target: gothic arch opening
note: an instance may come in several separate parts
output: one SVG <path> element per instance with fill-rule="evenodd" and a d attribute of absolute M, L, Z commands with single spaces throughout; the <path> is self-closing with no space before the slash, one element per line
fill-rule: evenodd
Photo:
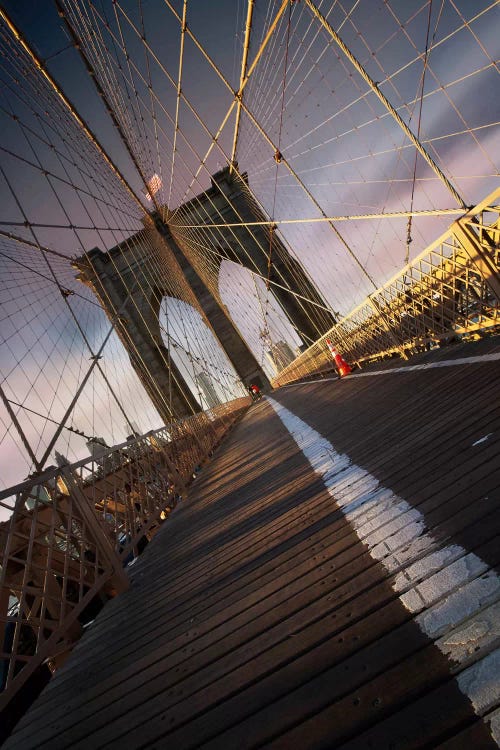
<path fill-rule="evenodd" d="M 247 394 L 232 365 L 213 332 L 206 324 L 199 312 L 189 304 L 176 298 L 166 296 L 161 300 L 158 319 L 163 342 L 169 354 L 195 399 L 204 410 Z"/>
<path fill-rule="evenodd" d="M 292 325 L 281 305 L 272 291 L 267 289 L 264 280 L 245 267 L 227 260 L 222 260 L 219 272 L 219 295 L 233 322 L 267 376 L 272 378 L 298 355 L 304 342 Z"/>

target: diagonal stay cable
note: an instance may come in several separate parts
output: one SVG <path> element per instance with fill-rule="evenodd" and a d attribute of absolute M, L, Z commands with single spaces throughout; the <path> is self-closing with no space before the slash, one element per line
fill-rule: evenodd
<path fill-rule="evenodd" d="M 46 67 L 30 45 L 29 45 L 15 25 L 2 7 L 0 7 L 0 16 L 5 22 L 14 37 L 31 59 L 35 66 L 50 85 L 61 101 L 65 106 L 88 138 L 97 149 L 108 165 L 126 188 L 128 192 L 134 200 L 144 210 L 142 203 L 119 170 L 103 148 L 94 134 L 77 111 L 71 102 L 48 71 Z"/>
<path fill-rule="evenodd" d="M 176 85 L 173 78 L 168 73 L 149 46 L 147 42 L 140 33 L 139 29 L 134 24 L 121 7 L 117 5 L 128 22 L 134 32 L 141 38 L 142 44 L 146 46 L 148 50 L 160 67 L 162 71 L 166 76 L 170 83 L 174 86 Z M 220 150 L 221 148 L 218 139 L 218 135 L 214 136 L 207 128 L 203 121 L 184 94 L 182 96 L 187 105 L 206 132 L 210 135 L 212 143 L 216 145 Z M 205 165 L 206 157 L 205 160 L 201 160 L 201 164 L 204 169 L 207 169 Z M 197 180 L 197 175 L 200 171 L 199 168 L 191 184 Z M 189 141 L 185 139 L 192 151 L 193 148 Z M 228 160 L 227 155 L 223 152 L 226 160 Z M 172 217 L 169 217 L 169 221 L 172 222 Z M 266 40 L 269 36 L 269 33 L 266 37 Z"/>
<path fill-rule="evenodd" d="M 308 7 L 337 45 L 344 53 L 358 72 L 368 84 L 372 90 L 389 112 L 429 165 L 438 176 L 458 203 L 464 210 L 467 206 L 455 188 L 437 165 L 418 139 L 402 119 L 396 110 L 382 92 L 377 84 L 370 76 L 351 51 L 320 12 L 311 0 L 304 0 Z"/>
<path fill-rule="evenodd" d="M 182 89 L 182 77 L 184 58 L 184 47 L 186 27 L 187 0 L 183 0 L 183 5 L 180 40 L 178 75 L 176 98 L 176 106 L 174 130 L 172 150 L 171 169 L 169 189 L 167 204 L 167 210 L 170 210 L 174 173 L 176 152 L 177 138 L 179 127 L 179 114 Z"/>
<path fill-rule="evenodd" d="M 263 45 L 254 59 L 243 84 L 236 93 L 220 69 L 199 41 L 188 27 L 188 34 L 224 84 L 233 95 L 234 99 L 215 136 L 208 150 L 204 160 L 205 163 L 238 100 L 241 100 L 242 107 L 255 126 L 272 149 L 275 154 L 278 147 L 256 119 L 244 101 L 239 98 L 258 62 L 263 51 Z M 378 288 L 376 282 L 367 271 L 350 246 L 333 223 L 329 221 L 329 225 L 348 253 L 353 259 L 363 274 L 370 282 L 374 289 Z M 326 217 L 324 210 L 285 157 L 281 154 L 283 163 L 301 187 L 309 199 L 320 212 L 322 216 Z M 279 20 L 277 15 L 269 31 L 265 41 L 269 39 Z M 278 14 L 280 18 L 290 0 L 284 0 Z M 180 18 L 177 12 L 172 7 L 168 0 L 164 0 L 178 19 Z"/>
<path fill-rule="evenodd" d="M 84 50 L 82 42 L 76 33 L 72 25 L 69 23 L 65 9 L 59 0 L 54 0 L 60 16 L 63 20 L 66 28 L 87 70 L 108 113 L 111 118 L 122 141 L 144 185 L 146 192 L 149 192 L 149 187 L 145 176 L 131 148 L 113 109 L 110 104 L 106 94 L 93 72 L 92 66 Z M 156 209 L 160 210 L 153 195 L 151 197 Z M 142 203 L 134 193 L 134 196 L 144 210 Z M 106 156 L 107 161 L 110 158 Z"/>

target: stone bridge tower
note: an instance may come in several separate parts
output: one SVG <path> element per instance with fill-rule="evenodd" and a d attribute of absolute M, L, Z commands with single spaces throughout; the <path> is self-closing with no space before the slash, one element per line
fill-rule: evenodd
<path fill-rule="evenodd" d="M 265 387 L 267 377 L 233 323 L 220 297 L 218 286 L 218 273 L 223 259 L 236 262 L 267 278 L 267 254 L 272 237 L 272 263 L 270 280 L 279 283 L 272 290 L 292 324 L 307 343 L 316 340 L 335 322 L 324 301 L 297 261 L 292 258 L 278 236 L 267 226 L 210 228 L 210 224 L 257 222 L 267 220 L 255 201 L 245 180 L 225 169 L 212 177 L 212 187 L 180 207 L 177 223 L 167 224 L 154 214 L 156 228 L 145 218 L 145 228 L 105 253 L 96 248 L 73 262 L 80 280 L 93 290 L 110 319 L 115 322 L 117 332 L 128 352 L 132 365 L 164 421 L 198 411 L 200 407 L 171 357 L 162 337 L 159 320 L 161 300 L 166 296 L 183 300 L 197 309 L 214 332 L 243 383 L 255 382 Z M 217 255 L 210 258 L 211 268 L 207 274 L 207 260 L 203 252 L 206 247 L 217 247 Z M 183 224 L 201 225 L 199 229 L 186 231 L 181 228 Z M 305 299 L 292 295 L 287 289 L 299 292 Z"/>
<path fill-rule="evenodd" d="M 200 407 L 170 356 L 162 338 L 159 320 L 160 303 L 165 295 L 186 298 L 185 294 L 173 293 L 171 274 L 166 271 L 165 248 L 155 229 L 151 228 L 138 233 L 105 253 L 95 247 L 86 255 L 73 260 L 73 265 L 79 272 L 77 278 L 91 288 L 111 321 L 115 323 L 115 329 L 128 353 L 131 363 L 165 424 L 171 419 L 200 411 Z"/>
<path fill-rule="evenodd" d="M 271 288 L 291 323 L 308 345 L 325 333 L 336 321 L 328 306 L 298 261 L 292 257 L 275 231 L 268 225 L 210 227 L 210 224 L 237 224 L 269 221 L 257 203 L 248 185 L 246 173 L 241 177 L 234 171 L 226 168 L 212 176 L 212 184 L 209 189 L 182 205 L 175 213 L 170 223 L 167 214 L 166 225 L 155 215 L 157 226 L 172 244 L 172 238 L 218 303 L 223 308 L 218 289 L 218 272 L 223 259 L 233 261 L 266 278 L 268 273 L 268 253 L 272 251 L 270 282 L 276 282 Z M 183 229 L 183 225 L 193 226 L 198 228 Z M 209 257 L 210 273 L 206 271 Z"/>
<path fill-rule="evenodd" d="M 255 381 L 265 383 L 267 378 L 235 329 L 172 241 L 170 246 L 152 224 L 106 252 L 96 248 L 73 261 L 73 266 L 79 271 L 77 278 L 92 289 L 111 321 L 115 322 L 115 328 L 128 353 L 131 363 L 164 422 L 200 411 L 200 407 L 171 357 L 163 339 L 159 319 L 160 306 L 163 298 L 169 296 L 187 302 L 200 312 L 207 325 L 211 326 L 233 364 L 238 375 L 244 383 Z M 175 255 L 183 266 L 182 271 Z"/>

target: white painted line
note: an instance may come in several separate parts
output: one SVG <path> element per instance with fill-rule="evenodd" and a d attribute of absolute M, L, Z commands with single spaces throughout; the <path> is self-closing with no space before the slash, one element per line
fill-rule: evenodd
<path fill-rule="evenodd" d="M 500 640 L 500 603 L 498 602 L 482 610 L 475 619 L 446 634 L 441 640 L 439 646 L 440 650 L 447 655 L 451 662 L 462 664 L 473 658 L 478 648 L 487 649 L 491 642 L 492 637 Z"/>
<path fill-rule="evenodd" d="M 500 649 L 497 649 L 476 663 L 457 676 L 457 681 L 460 688 L 464 693 L 468 695 L 473 705 L 474 709 L 478 715 L 483 715 L 497 707 L 500 700 Z"/>
<path fill-rule="evenodd" d="M 490 727 L 490 731 L 496 743 L 500 746 L 500 707 L 486 717 L 485 721 L 486 720 Z"/>
<path fill-rule="evenodd" d="M 363 372 L 356 372 L 343 378 L 349 380 L 356 378 L 386 375 L 390 375 L 396 373 L 405 373 L 444 367 L 491 362 L 500 360 L 500 352 L 482 355 L 439 361 L 417 365 L 411 365 L 400 367 L 396 367 L 384 370 Z M 314 383 L 337 381 L 339 377 L 333 377 L 329 378 L 319 378 L 315 380 L 304 381 L 297 383 L 292 383 L 280 387 L 287 388 Z"/>
<path fill-rule="evenodd" d="M 345 454 L 339 454 L 330 442 L 271 397 L 267 399 L 309 462 L 315 473 L 320 476 L 332 497 L 374 559 L 380 562 L 393 577 L 392 585 L 404 607 L 416 616 L 414 620 L 451 661 L 449 668 L 458 673 L 457 680 L 460 689 L 470 700 L 477 714 L 483 716 L 494 708 L 500 700 L 500 634 L 498 626 L 490 626 L 491 615 L 499 612 L 490 605 L 500 602 L 500 577 L 481 558 L 458 545 L 445 545 L 426 531 L 424 516 L 405 500 L 381 485 L 375 476 L 356 464 Z M 486 723 L 499 747 L 494 723 L 490 718 Z"/>
<path fill-rule="evenodd" d="M 500 353 L 490 353 L 490 354 L 439 361 L 415 365 L 410 365 L 403 367 L 392 368 L 387 370 L 355 373 L 348 378 L 357 377 L 368 377 L 374 375 L 384 375 L 394 373 L 401 373 L 424 370 L 461 365 L 477 364 L 496 361 L 500 360 Z"/>
<path fill-rule="evenodd" d="M 488 434 L 472 443 L 472 447 L 474 447 L 481 444 L 489 439 L 494 433 L 488 433 Z"/>

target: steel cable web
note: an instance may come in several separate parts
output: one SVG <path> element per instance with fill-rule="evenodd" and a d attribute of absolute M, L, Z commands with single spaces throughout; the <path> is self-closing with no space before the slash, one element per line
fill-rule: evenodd
<path fill-rule="evenodd" d="M 16 471 L 27 474 L 34 468 L 40 469 L 56 450 L 72 460 L 88 453 L 84 440 L 97 435 L 114 445 L 142 425 L 142 432 L 163 421 L 153 409 L 140 382 L 131 369 L 121 339 L 134 356 L 134 342 L 121 329 L 119 320 L 110 325 L 92 293 L 74 279 L 77 269 L 69 254 L 78 255 L 77 267 L 89 259 L 87 252 L 97 244 L 104 249 L 121 244 L 127 248 L 127 238 L 132 232 L 136 243 L 130 246 L 130 258 L 144 260 L 141 276 L 131 278 L 146 299 L 161 281 L 161 293 L 197 309 L 197 302 L 172 258 L 167 259 L 169 274 L 161 276 L 168 252 L 143 210 L 139 211 L 120 184 L 28 60 L 12 48 L 12 40 L 3 27 L 4 75 L 15 89 L 3 88 L 3 113 L 7 135 L 5 142 L 15 143 L 15 148 L 3 149 L 2 176 L 6 193 L 4 212 L 2 294 L 3 325 L 2 350 L 2 392 L 9 411 L 1 416 L 4 429 L 2 448 L 24 458 L 24 471 L 15 460 Z M 231 398 L 243 392 L 227 359 L 217 355 L 212 334 L 200 309 L 197 319 L 187 319 L 175 307 L 169 315 L 188 340 L 195 341 L 205 329 L 209 335 L 208 343 L 195 351 L 199 371 L 214 377 L 218 399 Z M 44 194 L 43 213 L 57 213 L 58 219 L 49 223 L 37 221 L 36 194 Z M 177 416 L 167 394 L 156 394 L 157 400 L 164 399 L 167 413 Z M 42 238 L 64 251 L 59 253 L 43 244 Z M 10 223 L 17 225 L 21 235 L 6 230 Z M 21 478 L 4 473 L 4 484 Z M 145 323 L 147 337 L 158 337 Z M 109 312 L 113 309 L 110 299 L 103 301 Z M 189 373 L 178 388 L 185 389 Z M 144 373 L 148 374 L 148 362 L 142 362 Z M 23 188 L 28 178 L 32 192 Z M 148 388 L 155 387 L 153 375 Z M 180 341 L 181 348 L 190 345 Z"/>
<path fill-rule="evenodd" d="M 249 405 L 248 384 L 279 386 L 332 370 L 331 345 L 360 366 L 375 358 L 408 355 L 459 337 L 483 336 L 500 325 L 498 142 L 498 56 L 500 39 L 494 22 L 499 3 L 492 0 L 212 0 L 54 0 L 54 4 L 4 1 L 0 11 L 0 443 L 2 466 L 0 503 L 0 711 L 32 687 L 31 678 L 56 669 L 105 600 L 127 589 L 126 570 L 157 532 L 228 429 Z"/>
<path fill-rule="evenodd" d="M 211 326 L 176 262 L 181 251 L 270 377 L 284 364 L 276 344 L 290 356 L 312 342 L 404 264 L 408 223 L 414 256 L 449 224 L 453 203 L 444 186 L 305 3 L 255 3 L 246 78 L 237 81 L 245 40 L 243 3 L 234 4 L 234 16 L 221 19 L 219 34 L 235 41 L 226 49 L 211 36 L 205 8 L 188 2 L 58 1 L 65 37 L 48 58 L 56 79 L 66 60 L 89 75 L 85 90 L 98 115 L 85 106 L 103 150 L 95 147 L 7 28 L 2 26 L 3 71 L 0 110 L 5 136 L 0 147 L 4 201 L 0 218 L 5 324 L 12 333 L 2 341 L 7 360 L 2 388 L 11 413 L 2 413 L 5 447 L 18 452 L 20 430 L 31 450 L 21 447 L 27 473 L 33 468 L 33 456 L 46 462 L 56 449 L 74 459 L 81 455 L 86 437 L 103 435 L 112 444 L 139 425 L 145 427 L 208 405 L 201 383 L 210 381 L 211 397 L 224 400 L 243 392 L 234 369 L 214 338 Z M 496 175 L 494 137 L 499 118 L 494 102 L 482 107 L 472 105 L 497 74 L 496 41 L 489 30 L 496 3 L 480 2 L 466 12 L 450 0 L 402 6 L 388 0 L 371 13 L 366 0 L 320 1 L 316 7 L 404 121 L 414 129 L 422 146 L 471 205 L 492 189 Z M 137 343 L 142 336 L 170 376 L 168 389 L 159 388 L 155 368 Z M 122 302 L 95 272 L 105 261 L 105 274 L 123 286 Z M 237 165 L 231 163 L 234 117 L 239 102 Z M 468 58 L 453 70 L 445 63 L 466 45 Z M 22 374 L 17 389 L 12 386 L 16 370 Z M 53 426 L 64 422 L 56 437 Z"/>
<path fill-rule="evenodd" d="M 168 72 L 166 75 L 167 75 L 169 81 L 172 85 L 174 84 L 174 80 L 172 76 L 168 76 Z M 195 113 L 197 119 L 203 126 L 206 129 L 202 121 L 197 113 Z M 215 291 L 214 288 L 214 283 L 210 284 L 210 280 L 209 283 L 210 287 L 211 285 L 211 291 Z M 191 184 L 193 184 L 193 182 L 197 181 L 197 176 L 195 175 L 193 179 Z M 242 249 L 243 253 L 247 252 L 245 248 L 243 246 Z M 199 269 L 200 265 L 198 261 L 198 264 L 197 269 Z M 207 169 L 205 165 L 204 167 L 205 171 Z M 202 160 L 202 165 L 204 162 L 204 160 Z M 186 142 L 189 143 L 189 140 L 188 142 L 186 138 Z M 227 158 L 225 153 L 224 156 Z M 130 23 L 130 19 L 128 19 L 129 21 Z M 117 66 L 115 67 L 119 67 L 121 66 Z M 213 138 L 212 134 L 211 137 Z M 136 31 L 137 33 L 137 28 Z M 116 38 L 115 41 L 116 43 Z M 268 243 L 263 243 L 266 244 Z"/>
<path fill-rule="evenodd" d="M 205 127 L 202 122 L 197 113 L 195 113 L 198 121 Z M 205 160 L 202 160 L 202 167 L 203 165 L 206 170 L 205 161 Z M 170 82 L 173 83 L 173 78 L 170 76 L 168 76 Z M 191 184 L 197 179 L 197 175 L 195 175 L 193 180 Z M 214 140 L 212 133 L 211 135 L 211 139 Z M 224 153 L 225 159 L 228 156 Z M 220 148 L 219 144 L 216 145 Z M 245 250 L 243 247 L 243 251 L 245 252 Z"/>
<path fill-rule="evenodd" d="M 387 114 L 376 108 L 373 117 L 365 119 L 359 105 L 370 102 L 370 94 L 356 78 L 348 67 L 344 67 L 345 75 L 343 80 L 339 79 L 337 87 L 327 84 L 334 83 L 334 73 L 328 70 L 324 50 L 330 47 L 330 41 L 324 37 L 322 44 L 317 46 L 317 55 L 311 56 L 311 66 L 305 69 L 305 77 L 308 76 L 308 88 L 310 95 L 306 101 L 318 109 L 325 109 L 320 99 L 320 90 L 333 102 L 331 113 L 326 118 L 316 117 L 312 106 L 304 107 L 304 124 L 311 122 L 310 128 L 299 127 L 298 131 L 300 135 L 290 132 L 292 144 L 301 141 L 303 149 L 291 151 L 291 159 L 297 171 L 322 203 L 325 195 L 325 205 L 331 204 L 332 196 L 338 195 L 342 191 L 342 206 L 350 205 L 345 201 L 349 199 L 357 205 L 364 202 L 362 196 L 370 191 L 372 197 L 364 204 L 376 211 L 376 204 L 372 199 L 377 197 L 375 191 L 375 184 L 391 183 L 398 188 L 393 193 L 391 200 L 393 207 L 395 200 L 407 200 L 407 191 L 401 189 L 405 180 L 411 183 L 412 175 L 410 164 L 412 160 L 408 160 L 408 171 L 404 175 L 405 164 L 403 160 L 394 177 L 382 167 L 392 153 L 398 159 L 409 147 L 404 145 L 402 150 L 400 136 L 394 131 L 397 136 L 392 147 L 381 148 L 381 138 L 377 137 L 370 149 L 366 148 L 364 152 L 361 147 L 363 132 L 368 133 L 376 126 L 380 135 L 384 135 L 380 129 L 386 124 L 391 128 Z M 387 75 L 382 78 L 374 72 L 374 77 L 379 80 L 379 86 L 387 80 L 390 84 L 392 77 L 397 84 L 399 78 L 408 87 L 407 78 L 411 85 L 410 72 L 420 70 L 421 66 L 418 58 L 414 57 L 413 53 L 417 48 L 415 35 L 405 29 L 412 29 L 418 21 L 420 27 L 419 17 L 427 12 L 428 4 L 424 5 L 416 17 L 411 15 L 401 18 L 400 27 L 387 34 L 387 40 L 394 43 L 402 35 L 408 34 L 412 40 L 408 44 L 409 61 L 398 67 L 394 73 L 389 72 L 395 65 L 395 60 L 391 61 L 389 54 L 392 45 L 387 43 L 387 50 L 384 50 L 384 40 L 376 46 L 370 47 L 370 58 L 364 58 L 359 55 L 364 63 L 373 66 L 382 61 L 382 67 L 388 68 L 383 59 L 387 58 L 391 67 Z M 274 166 L 271 152 L 267 156 L 267 161 L 263 162 L 261 154 L 265 153 L 260 142 L 253 152 L 255 166 L 251 172 L 252 184 L 260 195 L 265 189 L 267 206 L 271 203 L 272 197 L 271 187 L 273 178 Z M 445 46 L 449 45 L 450 51 L 455 42 L 459 44 L 457 36 L 467 30 L 461 19 L 449 17 L 441 22 L 448 32 L 435 42 L 435 49 L 439 50 L 440 64 L 443 59 Z M 431 106 L 431 99 L 460 86 L 466 80 L 461 76 L 451 77 L 449 82 L 438 80 L 442 87 L 425 92 L 423 101 L 430 100 L 424 106 Z M 401 248 L 404 223 L 395 224 L 397 233 L 391 245 L 391 254 L 396 260 L 395 270 L 401 263 L 404 253 Z M 492 71 L 494 58 L 487 59 L 482 52 L 481 56 L 473 55 L 473 62 L 479 63 L 472 74 L 479 79 Z M 294 179 L 283 180 L 282 198 L 288 202 L 295 199 L 297 205 L 299 190 Z M 268 121 L 276 120 L 275 110 L 277 101 L 272 84 L 268 86 L 260 97 L 260 102 L 266 95 L 270 103 Z M 458 138 L 468 132 L 472 138 L 476 129 L 469 127 L 465 132 L 453 127 L 448 131 L 442 131 L 439 136 L 440 140 Z M 421 221 L 418 226 L 425 227 L 426 231 L 421 233 L 421 240 L 413 246 L 414 251 L 423 246 L 429 241 L 430 235 L 427 226 L 435 226 L 435 222 Z M 356 224 L 353 216 L 352 227 L 347 229 L 349 239 L 354 238 L 359 243 L 358 235 L 364 239 L 363 231 L 369 231 Z M 475 14 L 475 24 L 481 24 L 492 9 L 491 4 L 485 4 L 485 8 Z M 356 12 L 348 18 L 357 39 L 363 39 L 360 29 L 360 23 L 356 19 Z M 305 26 L 303 32 L 296 34 L 298 45 L 302 39 L 306 51 L 310 48 L 308 30 Z M 399 92 L 397 97 L 403 101 L 403 106 L 412 107 L 417 84 L 416 78 L 412 94 L 405 101 L 403 93 Z M 493 117 L 483 130 L 483 138 L 488 131 L 493 135 L 493 129 L 499 117 Z M 376 247 L 374 257 L 383 258 L 387 251 L 387 236 L 384 240 L 385 245 L 383 253 L 380 244 Z M 418 181 L 423 187 L 427 181 L 430 186 L 436 180 L 425 172 Z M 426 194 L 419 191 L 418 200 L 439 207 L 435 198 L 427 201 Z M 348 127 L 342 127 L 342 122 L 349 113 L 355 113 L 356 117 Z M 339 14 L 336 23 L 338 29 L 347 20 L 347 14 L 342 18 L 337 4 L 334 11 Z M 485 167 L 484 181 L 488 182 L 487 175 L 497 171 L 488 169 L 490 165 L 481 160 Z M 361 95 L 349 98 L 348 87 L 351 91 L 354 85 Z M 362 19 L 366 28 L 368 19 L 363 20 L 361 6 L 357 6 L 358 18 Z M 291 119 L 289 124 L 294 130 L 299 124 L 296 117 Z M 315 81 L 312 74 L 316 65 L 321 70 Z M 335 122 L 339 123 L 338 134 L 330 133 Z M 322 174 L 326 176 L 320 185 L 314 176 Z M 351 153 L 351 159 L 347 158 L 350 143 L 357 153 Z M 353 179 L 356 173 L 350 168 L 362 169 L 357 180 Z M 471 173 L 477 175 L 477 182 L 481 184 L 480 169 Z M 424 143 L 434 143 L 434 138 L 424 136 Z M 326 237 L 317 237 L 319 244 L 326 244 Z M 342 33 L 348 34 L 349 24 L 342 29 Z M 335 55 L 335 50 L 330 49 L 329 60 Z M 375 173 L 369 174 L 370 160 Z M 247 131 L 252 131 L 252 124 L 247 122 Z M 334 101 L 335 97 L 341 106 L 335 108 Z M 314 95 L 313 84 L 318 87 L 317 95 Z M 374 277 L 381 281 L 381 275 L 378 271 Z M 326 134 L 330 130 L 327 138 L 321 139 L 322 132 Z M 489 153 L 490 161 L 493 153 L 490 146 Z M 332 290 L 333 281 L 329 278 L 329 285 Z M 284 146 L 283 153 L 287 156 L 288 150 Z M 337 154 L 336 159 L 331 158 L 332 152 Z M 320 259 L 326 262 L 327 253 Z M 472 116 L 477 120 L 477 110 Z M 364 34 L 370 40 L 369 31 Z M 304 167 L 300 167 L 300 160 L 304 162 Z M 424 108 L 424 126 L 426 121 Z M 260 169 L 260 173 L 256 173 L 255 169 Z M 334 208 L 331 214 L 337 213 Z M 246 97 L 250 101 L 250 93 Z M 468 152 L 464 147 L 464 155 Z M 422 35 L 426 34 L 423 27 Z M 481 123 L 478 128 L 484 128 Z M 343 62 L 339 59 L 339 66 Z M 325 159 L 326 153 L 330 157 Z M 309 138 L 310 145 L 306 144 Z"/>

